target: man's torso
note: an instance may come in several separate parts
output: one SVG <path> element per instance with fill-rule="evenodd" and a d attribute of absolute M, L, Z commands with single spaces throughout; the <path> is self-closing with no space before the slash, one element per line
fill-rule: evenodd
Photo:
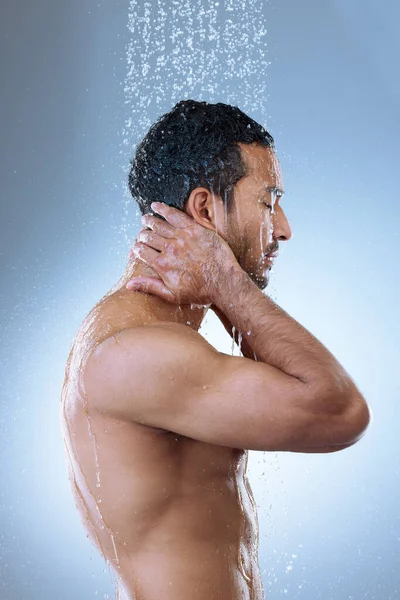
<path fill-rule="evenodd" d="M 62 419 L 70 482 L 76 505 L 89 538 L 121 577 L 125 587 L 124 599 L 203 600 L 262 600 L 263 593 L 258 564 L 258 528 L 255 502 L 246 475 L 247 451 L 203 443 L 175 433 L 149 427 L 127 420 L 119 420 L 93 409 L 89 398 L 82 392 L 79 378 L 82 374 L 82 359 L 104 340 L 124 329 L 138 327 L 147 323 L 146 307 L 138 294 L 137 311 L 131 296 L 119 292 L 101 301 L 84 322 L 76 338 L 68 360 L 62 395 Z"/>

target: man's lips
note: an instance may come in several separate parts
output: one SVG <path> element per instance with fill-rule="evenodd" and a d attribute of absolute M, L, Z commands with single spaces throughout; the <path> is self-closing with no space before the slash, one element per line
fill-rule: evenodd
<path fill-rule="evenodd" d="M 264 258 L 275 258 L 277 257 L 279 253 L 279 249 L 277 248 L 275 248 L 271 250 L 263 255 Z"/>

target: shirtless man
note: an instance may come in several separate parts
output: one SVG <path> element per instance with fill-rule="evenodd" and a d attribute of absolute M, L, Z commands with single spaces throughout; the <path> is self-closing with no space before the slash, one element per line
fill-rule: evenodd
<path fill-rule="evenodd" d="M 208 185 L 192 185 L 180 210 L 164 203 L 152 207 L 157 216 L 146 214 L 124 276 L 87 316 L 75 338 L 68 358 L 62 395 L 62 421 L 71 488 L 88 537 L 112 567 L 118 582 L 118 598 L 125 600 L 263 600 L 264 594 L 258 563 L 258 526 L 255 502 L 246 476 L 247 450 L 321 453 L 339 451 L 355 443 L 363 436 L 370 419 L 369 407 L 354 383 L 332 354 L 311 334 L 261 291 L 267 286 L 272 259 L 265 254 L 278 249 L 278 241 L 289 240 L 292 234 L 281 204 L 283 186 L 281 170 L 269 135 L 240 111 L 235 113 L 240 127 L 232 128 L 231 106 L 184 102 L 177 105 L 186 118 L 180 140 L 190 135 L 190 113 L 185 107 L 197 112 L 196 124 L 218 105 L 219 121 L 214 118 L 213 126 L 234 141 L 246 173 L 233 186 L 232 204 L 226 209 L 226 193 L 213 193 Z M 209 308 L 216 312 L 230 334 L 241 332 L 242 357 L 234 357 L 218 352 L 197 332 Z M 179 116 L 176 108 L 170 114 L 170 123 Z M 152 135 L 162 132 L 162 121 Z M 172 190 L 166 183 L 165 196 Z M 266 138 L 260 144 L 260 130 Z M 143 156 L 152 161 L 149 150 Z"/>

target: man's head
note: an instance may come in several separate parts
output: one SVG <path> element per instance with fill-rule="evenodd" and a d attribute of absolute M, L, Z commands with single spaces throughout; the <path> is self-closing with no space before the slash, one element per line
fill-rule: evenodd
<path fill-rule="evenodd" d="M 236 107 L 220 103 L 216 104 L 187 100 L 178 103 L 170 112 L 162 116 L 151 128 L 137 148 L 129 176 L 129 187 L 143 214 L 152 212 L 150 206 L 153 201 L 163 202 L 188 213 L 201 225 L 215 230 L 228 242 L 241 266 L 262 290 L 268 283 L 268 276 L 271 264 L 262 256 L 277 247 L 277 239 L 289 239 L 291 235 L 290 228 L 277 199 L 273 211 L 266 205 L 271 205 L 275 199 L 272 189 L 282 190 L 282 178 L 279 164 L 274 151 L 274 140 L 266 130 Z"/>

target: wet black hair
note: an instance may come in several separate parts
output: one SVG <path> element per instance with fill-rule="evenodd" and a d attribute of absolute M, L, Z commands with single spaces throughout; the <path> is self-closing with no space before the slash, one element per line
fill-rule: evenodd
<path fill-rule="evenodd" d="M 132 195 L 136 200 L 142 214 L 152 212 L 150 205 L 154 201 L 162 202 L 179 209 L 183 210 L 191 191 L 197 187 L 205 187 L 223 199 L 228 212 L 233 202 L 233 187 L 247 172 L 247 167 L 237 143 L 249 144 L 254 143 L 275 149 L 273 137 L 259 124 L 249 117 L 237 107 L 221 103 L 213 104 L 188 99 L 178 102 L 170 111 L 159 118 L 151 127 L 136 149 L 129 174 L 129 188 Z"/>

